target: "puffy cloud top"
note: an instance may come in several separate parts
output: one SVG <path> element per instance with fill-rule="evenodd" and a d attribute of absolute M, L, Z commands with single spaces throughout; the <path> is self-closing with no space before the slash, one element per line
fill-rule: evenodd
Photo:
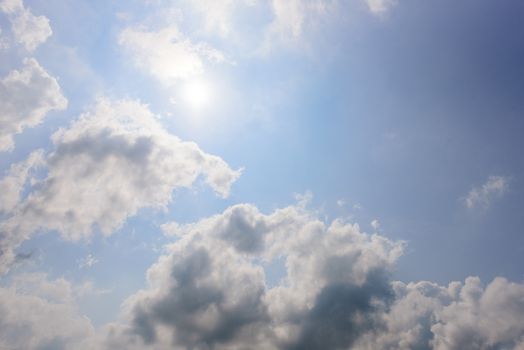
<path fill-rule="evenodd" d="M 59 85 L 56 79 L 43 69 L 35 59 L 24 59 L 24 67 L 20 70 L 13 70 L 5 77 L 0 82 L 0 132 L 0 151 L 8 151 L 14 149 L 14 143 L 13 136 L 21 132 L 27 128 L 34 127 L 42 122 L 46 115 L 53 110 L 64 110 L 67 106 L 67 99 L 63 96 Z"/>
<path fill-rule="evenodd" d="M 43 168 L 44 178 L 34 179 L 29 194 L 24 199 L 17 198 L 23 185 L 27 182 L 28 162 L 13 167 L 7 177 L 0 184 L 5 187 L 10 187 L 11 198 L 9 204 L 12 209 L 0 227 L 5 237 L 0 243 L 3 247 L 2 259 L 12 260 L 12 249 L 37 229 L 56 230 L 65 238 L 75 240 L 89 236 L 96 228 L 104 234 L 108 235 L 123 224 L 126 219 L 143 207 L 163 208 L 171 201 L 173 189 L 191 186 L 200 176 L 220 196 L 227 197 L 231 184 L 240 176 L 240 171 L 232 170 L 221 158 L 203 152 L 195 143 L 182 141 L 164 130 L 146 106 L 134 101 L 116 101 L 100 100 L 93 110 L 82 115 L 68 127 L 58 130 L 52 137 L 55 149 L 45 159 Z"/>

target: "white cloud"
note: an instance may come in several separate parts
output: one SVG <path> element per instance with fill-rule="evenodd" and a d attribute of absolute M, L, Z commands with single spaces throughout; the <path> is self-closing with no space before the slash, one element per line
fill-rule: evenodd
<path fill-rule="evenodd" d="M 498 276 L 484 288 L 477 277 L 468 277 L 464 283 L 454 282 L 445 287 L 429 282 L 410 283 L 406 285 L 400 282 L 394 282 L 395 300 L 388 313 L 383 315 L 384 327 L 363 337 L 355 349 L 423 349 L 448 350 L 471 349 L 521 349 L 524 344 L 524 284 L 514 283 Z"/>
<path fill-rule="evenodd" d="M 90 322 L 86 317 L 80 315 L 74 303 L 73 288 L 70 283 L 62 279 L 50 281 L 44 274 L 25 274 L 18 277 L 10 286 L 0 287 L 0 348 L 13 349 L 89 349 L 91 340 L 94 336 L 95 331 Z"/>
<path fill-rule="evenodd" d="M 57 80 L 48 74 L 38 63 L 35 59 L 24 59 L 24 67 L 20 70 L 13 70 L 5 77 L 0 82 L 0 132 L 0 152 L 14 149 L 14 143 L 13 136 L 21 132 L 26 128 L 34 127 L 42 122 L 46 115 L 53 110 L 64 110 L 67 106 L 67 100 L 62 94 L 59 86 Z"/>
<path fill-rule="evenodd" d="M 337 6 L 337 1 L 326 1 L 314 0 L 310 1 L 292 0 L 272 0 L 271 4 L 271 8 L 273 15 L 273 19 L 266 29 L 265 38 L 261 47 L 261 52 L 268 52 L 276 45 L 282 44 L 287 45 L 301 44 L 303 33 L 312 27 L 316 26 L 317 22 L 328 14 L 334 13 Z"/>
<path fill-rule="evenodd" d="M 80 260 L 78 263 L 79 268 L 89 268 L 98 263 L 100 261 L 97 259 L 92 254 L 88 254 L 85 258 L 81 259 Z"/>
<path fill-rule="evenodd" d="M 0 50 L 3 50 L 9 48 L 9 43 L 7 39 L 3 33 L 2 29 L 0 27 Z"/>
<path fill-rule="evenodd" d="M 380 16 L 386 14 L 391 8 L 397 4 L 397 0 L 365 0 L 370 11 L 372 14 Z"/>
<path fill-rule="evenodd" d="M 121 32 L 119 38 L 119 44 L 123 46 L 131 55 L 133 60 L 136 65 L 161 81 L 168 83 L 172 83 L 177 80 L 190 78 L 202 74 L 206 63 L 221 63 L 226 61 L 223 54 L 209 45 L 203 42 L 195 43 L 181 33 L 176 25 L 173 24 L 156 31 L 152 31 L 142 27 L 128 27 Z"/>
<path fill-rule="evenodd" d="M 434 333 L 433 348 L 437 350 L 462 349 L 473 346 L 478 349 L 511 348 L 524 346 L 524 285 L 510 282 L 503 278 L 499 277 L 495 279 L 484 289 L 479 278 L 469 277 L 465 282 L 457 298 L 440 312 L 438 320 L 430 329 Z"/>
<path fill-rule="evenodd" d="M 370 224 L 372 228 L 376 231 L 380 228 L 380 223 L 378 219 L 373 219 L 375 220 L 372 220 Z"/>
<path fill-rule="evenodd" d="M 29 155 L 27 159 L 19 163 L 12 164 L 6 176 L 0 180 L 0 193 L 2 193 L 2 201 L 0 201 L 0 213 L 5 212 L 3 213 L 13 210 L 20 201 L 21 195 L 28 178 L 30 178 L 30 172 L 44 164 L 44 155 L 42 150 L 37 150 Z"/>
<path fill-rule="evenodd" d="M 6 13 L 11 23 L 11 28 L 16 41 L 24 46 L 29 51 L 33 51 L 41 44 L 45 42 L 52 33 L 48 18 L 44 16 L 34 16 L 31 11 L 25 7 L 22 0 L 0 0 L 0 10 L 5 13 Z"/>
<path fill-rule="evenodd" d="M 240 176 L 240 171 L 234 171 L 219 157 L 205 153 L 193 142 L 184 142 L 165 131 L 146 106 L 134 101 L 116 101 L 100 100 L 92 110 L 82 115 L 68 127 L 58 130 L 52 137 L 55 150 L 46 157 L 44 166 L 45 178 L 33 180 L 33 185 L 28 190 L 28 195 L 19 201 L 0 225 L 0 230 L 3 234 L 0 243 L 0 267 L 5 269 L 14 258 L 12 250 L 38 229 L 58 231 L 65 239 L 76 240 L 90 236 L 94 232 L 99 231 L 106 235 L 121 227 L 125 220 L 144 207 L 163 209 L 171 202 L 173 189 L 191 187 L 200 176 L 219 196 L 227 197 L 231 184 Z M 15 183 L 24 183 L 23 174 L 19 180 L 9 180 Z"/>
<path fill-rule="evenodd" d="M 188 3 L 203 17 L 204 30 L 209 33 L 217 33 L 221 36 L 226 37 L 232 32 L 232 15 L 237 6 L 241 4 L 249 4 L 250 1 L 234 0 L 192 0 Z"/>
<path fill-rule="evenodd" d="M 502 176 L 490 176 L 486 182 L 482 186 L 473 188 L 463 200 L 466 206 L 471 209 L 477 207 L 484 208 L 488 208 L 494 198 L 500 197 L 508 191 L 509 187 L 509 178 Z"/>

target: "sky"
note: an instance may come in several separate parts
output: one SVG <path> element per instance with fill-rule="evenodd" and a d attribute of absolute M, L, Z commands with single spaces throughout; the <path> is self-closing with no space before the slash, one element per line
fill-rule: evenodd
<path fill-rule="evenodd" d="M 524 349 L 524 163 L 524 2 L 517 0 L 346 0 L 0 0 L 0 349 L 437 349 Z"/>

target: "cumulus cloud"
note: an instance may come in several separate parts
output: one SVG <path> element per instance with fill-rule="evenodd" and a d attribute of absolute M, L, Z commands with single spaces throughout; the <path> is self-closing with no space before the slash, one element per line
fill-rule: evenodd
<path fill-rule="evenodd" d="M 11 285 L 0 288 L 0 348 L 13 349 L 89 349 L 94 338 L 95 331 L 88 318 L 80 315 L 74 303 L 74 287 L 64 279 L 50 280 L 43 274 L 24 274 L 17 277 Z"/>
<path fill-rule="evenodd" d="M 112 325 L 107 347 L 142 348 L 166 348 L 170 346 L 199 349 L 238 349 L 256 346 L 261 348 L 296 349 L 304 348 L 306 343 L 310 349 L 340 348 L 351 346 L 361 334 L 375 327 L 381 321 L 378 317 L 394 295 L 387 279 L 389 269 L 402 252 L 403 243 L 396 243 L 376 235 L 370 236 L 360 232 L 358 226 L 338 221 L 327 224 L 318 219 L 301 205 L 293 206 L 265 215 L 252 205 L 242 204 L 229 208 L 221 214 L 187 225 L 169 225 L 164 227 L 180 238 L 167 247 L 167 252 L 148 272 L 149 288 L 138 292 L 129 298 L 124 305 L 124 322 Z M 261 261 L 269 261 L 284 257 L 287 275 L 276 287 L 267 288 Z"/>
<path fill-rule="evenodd" d="M 128 27 L 121 32 L 119 38 L 119 44 L 125 48 L 130 54 L 133 61 L 139 67 L 161 81 L 168 83 L 181 79 L 186 79 L 202 74 L 207 62 L 214 63 L 221 63 L 226 61 L 225 55 L 204 42 L 194 43 L 182 33 L 181 33 L 176 25 L 172 24 L 159 30 L 149 30 L 143 26 L 132 27 Z"/>
<path fill-rule="evenodd" d="M 484 288 L 478 277 L 468 277 L 464 283 L 454 282 L 445 287 L 429 282 L 423 282 L 404 284 L 399 282 L 393 283 L 396 296 L 389 312 L 384 314 L 385 328 L 363 337 L 356 348 L 361 349 L 385 348 L 390 349 L 425 349 L 448 350 L 471 349 L 522 349 L 524 337 L 524 284 L 511 282 L 498 276 Z"/>
<path fill-rule="evenodd" d="M 43 69 L 35 59 L 25 59 L 23 68 L 19 70 L 14 70 L 10 72 L 0 82 L 0 151 L 8 151 L 14 149 L 14 143 L 13 136 L 21 132 L 27 128 L 34 127 L 42 122 L 46 115 L 53 110 L 64 110 L 67 106 L 67 99 L 63 96 L 59 85 L 56 79 Z"/>
<path fill-rule="evenodd" d="M 472 349 L 524 349 L 524 283 L 517 283 L 498 277 L 484 287 L 478 277 L 469 277 L 463 282 L 451 282 L 447 287 L 426 281 L 406 283 L 392 280 L 390 273 L 403 250 L 404 243 L 392 241 L 378 234 L 365 234 L 357 225 L 338 220 L 328 223 L 320 219 L 301 203 L 263 215 L 254 205 L 240 204 L 227 209 L 222 213 L 188 224 L 167 223 L 164 227 L 175 239 L 147 272 L 148 287 L 134 293 L 123 303 L 120 318 L 96 331 L 85 318 L 80 318 L 73 304 L 86 286 L 74 287 L 62 278 L 50 282 L 44 274 L 25 274 L 15 279 L 10 286 L 0 288 L 0 338 L 4 346 L 32 349 L 50 348 L 87 349 L 243 349 L 252 348 L 275 349 L 424 349 L 447 350 Z M 283 262 L 284 276 L 275 286 L 267 286 L 264 266 L 276 259 Z"/>
<path fill-rule="evenodd" d="M 277 210 L 267 216 L 251 205 L 241 204 L 229 208 L 222 213 L 191 224 L 167 223 L 164 229 L 178 238 L 147 272 L 149 287 L 134 294 L 124 304 L 123 319 L 109 326 L 105 344 L 106 348 L 159 349 L 174 347 L 200 349 L 242 349 L 254 347 L 268 349 L 432 349 L 443 350 L 474 349 L 521 349 L 524 344 L 524 284 L 511 282 L 499 277 L 484 287 L 477 277 L 469 277 L 463 282 L 451 282 L 447 287 L 426 281 L 406 283 L 391 280 L 390 272 L 403 249 L 403 243 L 391 241 L 380 235 L 362 233 L 358 226 L 336 220 L 330 223 L 323 222 L 301 204 Z M 263 265 L 276 259 L 284 259 L 285 276 L 272 288 L 266 284 Z"/>
<path fill-rule="evenodd" d="M 28 9 L 24 5 L 22 0 L 0 0 L 0 10 L 7 15 L 11 24 L 12 32 L 16 41 L 24 46 L 26 50 L 31 51 L 35 50 L 38 46 L 46 41 L 48 37 L 52 35 L 52 30 L 49 24 L 49 20 L 44 16 L 36 16 Z"/>
<path fill-rule="evenodd" d="M 55 150 L 46 156 L 40 177 L 25 179 L 28 160 L 15 166 L 5 181 L 12 183 L 13 193 L 6 219 L 0 225 L 0 259 L 3 270 L 14 257 L 12 250 L 37 230 L 57 230 L 65 239 L 76 240 L 88 237 L 95 231 L 108 235 L 120 227 L 128 217 L 134 215 L 141 208 L 148 207 L 163 209 L 170 203 L 173 190 L 184 187 L 188 188 L 200 178 L 220 196 L 227 197 L 231 184 L 240 176 L 240 171 L 233 170 L 219 157 L 205 153 L 194 143 L 182 141 L 165 130 L 146 106 L 134 101 L 118 101 L 100 100 L 92 110 L 82 115 L 68 127 L 59 129 L 52 137 Z M 27 195 L 14 204 L 23 184 L 29 186 Z"/>
<path fill-rule="evenodd" d="M 482 186 L 473 188 L 463 200 L 467 208 L 471 208 L 470 209 L 479 207 L 485 209 L 491 204 L 492 200 L 505 194 L 509 188 L 509 178 L 502 176 L 490 176 L 486 182 Z"/>

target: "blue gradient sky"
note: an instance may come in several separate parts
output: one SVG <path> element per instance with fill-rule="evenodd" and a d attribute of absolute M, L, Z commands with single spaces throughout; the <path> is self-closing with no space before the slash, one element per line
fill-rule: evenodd
<path fill-rule="evenodd" d="M 32 53 L 14 43 L 0 52 L 0 77 L 20 68 L 23 57 L 35 57 L 50 75 L 56 78 L 69 105 L 63 110 L 49 112 L 42 123 L 15 136 L 15 149 L 0 153 L 0 172 L 5 175 L 11 165 L 24 160 L 35 148 L 54 149 L 49 138 L 59 127 L 65 127 L 100 98 L 140 100 L 154 113 L 167 131 L 223 159 L 233 169 L 244 168 L 241 176 L 232 185 L 228 198 L 220 198 L 201 180 L 189 189 L 176 189 L 166 210 L 142 208 L 111 235 L 93 234 L 77 243 L 62 239 L 54 230 L 40 230 L 15 249 L 32 257 L 14 266 L 0 281 L 5 287 L 21 273 L 44 271 L 50 279 L 62 277 L 75 284 L 90 280 L 96 288 L 110 292 L 84 296 L 78 307 L 98 326 L 115 319 L 123 300 L 146 284 L 144 275 L 171 238 L 163 235 L 160 225 L 167 222 L 189 223 L 220 213 L 233 204 L 251 203 L 265 213 L 295 203 L 295 194 L 313 193 L 310 207 L 328 221 L 340 217 L 359 224 L 363 232 L 379 234 L 390 239 L 407 241 L 406 249 L 393 270 L 393 279 L 405 282 L 427 280 L 443 285 L 475 275 L 488 282 L 498 276 L 521 283 L 524 272 L 524 186 L 524 137 L 524 2 L 517 0 L 418 1 L 414 0 L 383 1 L 384 9 L 374 11 L 370 1 L 324 2 L 328 10 L 306 13 L 297 35 L 283 29 L 270 31 L 276 17 L 272 5 L 261 0 L 252 5 L 238 5 L 228 18 L 229 33 L 206 29 L 206 20 L 188 2 L 25 0 L 25 8 L 48 18 L 53 34 Z M 118 40 L 126 27 L 156 29 L 173 24 L 192 42 L 204 42 L 223 53 L 227 60 L 221 63 L 205 62 L 203 71 L 194 76 L 208 83 L 210 102 L 196 108 L 184 100 L 184 88 L 194 77 L 163 81 L 133 61 L 134 55 Z M 267 271 L 270 280 L 284 274 L 283 264 L 278 263 Z M 10 35 L 10 24 L 6 13 L 0 19 L 1 35 Z M 495 176 L 504 186 L 482 190 Z M 98 261 L 90 267 L 78 267 L 88 255 Z M 477 190 L 477 201 L 469 207 L 466 198 Z"/>

